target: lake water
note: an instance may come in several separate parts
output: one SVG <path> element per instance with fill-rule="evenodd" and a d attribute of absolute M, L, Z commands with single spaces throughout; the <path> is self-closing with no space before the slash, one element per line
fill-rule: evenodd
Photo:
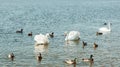
<path fill-rule="evenodd" d="M 0 66 L 3 67 L 73 67 L 73 65 L 69 65 L 64 63 L 63 61 L 68 58 L 71 59 L 77 58 L 77 63 L 76 67 L 89 67 L 89 63 L 82 62 L 81 58 L 88 58 L 92 53 L 94 56 L 94 63 L 93 67 L 120 67 L 120 43 L 119 45 L 120 39 L 120 30 L 119 32 L 120 26 L 120 1 L 118 0 L 0 0 Z M 54 32 L 55 36 L 54 38 L 49 38 L 50 42 L 50 44 L 46 45 L 35 46 L 34 36 L 40 33 L 45 34 L 50 32 Z M 65 31 L 73 31 L 71 30 L 75 30 L 80 32 L 80 41 L 76 43 L 77 42 L 70 42 L 69 44 L 65 43 L 65 38 L 63 35 Z M 106 26 L 102 24 L 109 22 L 113 23 L 112 24 L 111 26 L 112 30 L 111 32 L 104 35 L 98 36 L 96 36 L 96 32 L 97 32 L 99 28 L 104 26 Z M 42 60 L 39 64 L 35 57 L 38 52 L 41 52 L 42 54 L 43 59 Z M 16 60 L 12 61 L 7 57 L 7 55 L 12 52 L 15 54 L 15 59 Z M 86 41 L 88 44 L 83 50 L 82 46 L 82 41 Z M 24 29 L 23 34 L 18 34 L 17 35 L 16 30 L 20 30 L 22 28 Z M 93 44 L 95 41 L 98 45 L 98 47 L 95 51 L 93 48 Z M 27 34 L 32 31 L 33 32 L 33 36 L 28 38 Z"/>

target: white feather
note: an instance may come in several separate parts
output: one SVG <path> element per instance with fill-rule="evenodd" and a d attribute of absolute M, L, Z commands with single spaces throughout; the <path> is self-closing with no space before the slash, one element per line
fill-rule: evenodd
<path fill-rule="evenodd" d="M 40 35 L 35 35 L 34 40 L 39 44 L 48 44 L 49 42 L 49 40 L 47 36 L 42 34 L 38 34 Z"/>
<path fill-rule="evenodd" d="M 79 40 L 80 36 L 80 33 L 77 31 L 70 31 L 67 35 L 65 39 L 66 40 L 70 40 L 71 41 L 75 40 Z"/>

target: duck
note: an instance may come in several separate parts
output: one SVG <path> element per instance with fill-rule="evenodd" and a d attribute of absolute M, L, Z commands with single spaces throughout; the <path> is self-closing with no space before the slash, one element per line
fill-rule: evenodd
<path fill-rule="evenodd" d="M 15 54 L 11 53 L 8 55 L 8 59 L 9 58 L 13 61 L 15 56 L 13 55 Z"/>
<path fill-rule="evenodd" d="M 87 62 L 93 63 L 94 61 L 93 57 L 92 59 L 93 55 L 90 55 L 90 58 L 83 58 L 82 61 Z"/>
<path fill-rule="evenodd" d="M 103 35 L 103 33 L 101 32 L 96 32 L 97 37 L 99 35 Z"/>
<path fill-rule="evenodd" d="M 40 52 L 37 57 L 37 60 L 40 62 L 42 60 L 42 56 Z"/>
<path fill-rule="evenodd" d="M 17 30 L 16 33 L 23 33 L 23 29 L 19 30 Z"/>
<path fill-rule="evenodd" d="M 99 45 L 94 42 L 93 48 L 95 48 L 95 50 L 98 46 Z"/>
<path fill-rule="evenodd" d="M 44 45 L 45 44 L 49 44 L 49 42 L 48 35 L 38 34 L 40 35 L 35 35 L 34 39 L 38 45 L 39 44 Z"/>
<path fill-rule="evenodd" d="M 77 31 L 70 31 L 70 32 L 66 34 L 65 41 L 75 41 L 80 39 L 80 33 Z"/>
<path fill-rule="evenodd" d="M 83 45 L 83 49 L 86 45 L 87 47 L 87 42 L 82 41 Z"/>
<path fill-rule="evenodd" d="M 111 30 L 111 25 L 110 27 L 111 23 L 108 23 L 108 27 L 103 27 L 99 28 L 99 32 L 110 32 Z"/>
<path fill-rule="evenodd" d="M 29 35 L 27 36 L 32 36 L 32 32 L 31 32 L 27 34 Z"/>
<path fill-rule="evenodd" d="M 70 64 L 76 64 L 76 59 L 78 58 L 74 58 L 74 60 L 67 59 L 66 58 L 65 63 Z"/>
<path fill-rule="evenodd" d="M 49 34 L 52 39 L 54 36 L 54 32 L 53 32 Z"/>

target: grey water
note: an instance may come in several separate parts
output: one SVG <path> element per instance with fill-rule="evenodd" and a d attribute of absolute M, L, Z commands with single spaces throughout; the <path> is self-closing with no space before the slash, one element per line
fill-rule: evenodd
<path fill-rule="evenodd" d="M 119 45 L 120 39 L 120 30 L 119 32 L 120 26 L 120 1 L 118 0 L 0 0 L 0 67 L 73 67 L 73 65 L 70 65 L 63 62 L 66 58 L 72 59 L 77 58 L 77 62 L 76 67 L 89 67 L 89 63 L 86 63 L 81 60 L 83 58 L 88 58 L 92 53 L 94 56 L 94 62 L 93 67 L 120 67 L 120 43 Z M 47 45 L 43 45 L 35 46 L 34 36 L 41 33 L 43 34 L 50 33 L 50 32 L 54 32 L 55 36 L 54 38 L 49 38 L 50 43 Z M 73 31 L 71 30 L 79 31 L 80 33 L 80 41 L 76 43 L 77 42 L 73 42 L 67 43 L 65 41 L 65 36 L 63 36 L 65 31 Z M 96 33 L 100 27 L 105 27 L 104 23 L 109 23 L 107 22 L 111 22 L 111 27 L 112 31 L 111 32 L 104 35 L 96 36 Z M 41 62 L 40 63 L 35 59 L 37 52 L 41 52 L 43 58 Z M 11 61 L 7 56 L 7 55 L 12 52 L 16 55 L 14 61 Z M 88 44 L 83 50 L 82 46 L 82 41 L 86 41 Z M 99 47 L 94 50 L 93 48 L 93 44 L 95 41 L 99 45 L 97 46 Z M 23 30 L 23 34 L 16 33 L 16 30 L 20 30 L 22 28 Z M 33 36 L 29 37 L 27 34 L 31 32 L 33 32 Z"/>

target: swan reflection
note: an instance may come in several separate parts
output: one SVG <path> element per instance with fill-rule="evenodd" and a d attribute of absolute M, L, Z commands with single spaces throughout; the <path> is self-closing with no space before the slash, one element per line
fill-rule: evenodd
<path fill-rule="evenodd" d="M 34 49 L 35 47 L 35 53 L 49 52 L 48 51 L 48 44 L 41 45 L 36 43 L 35 44 Z"/>
<path fill-rule="evenodd" d="M 78 45 L 80 41 L 78 40 L 76 41 L 66 41 L 65 44 L 68 45 Z"/>

